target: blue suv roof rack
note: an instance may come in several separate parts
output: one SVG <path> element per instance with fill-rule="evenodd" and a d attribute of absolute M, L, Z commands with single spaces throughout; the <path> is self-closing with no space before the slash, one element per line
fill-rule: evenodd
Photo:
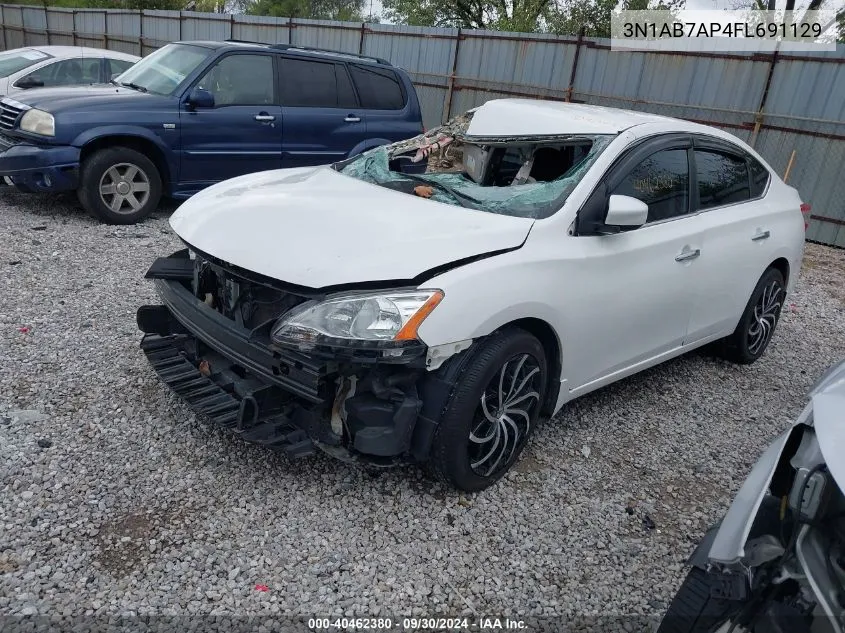
<path fill-rule="evenodd" d="M 287 50 L 329 55 L 378 63 L 383 65 L 392 66 L 390 62 L 381 58 L 353 53 L 298 45 L 284 44 L 272 44 L 236 39 L 227 39 L 226 42 L 263 45 L 276 50 Z"/>

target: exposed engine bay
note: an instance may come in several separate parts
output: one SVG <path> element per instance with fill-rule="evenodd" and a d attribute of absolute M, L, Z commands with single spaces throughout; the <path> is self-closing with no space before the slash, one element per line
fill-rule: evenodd
<path fill-rule="evenodd" d="M 320 345 L 303 352 L 277 346 L 271 338 L 271 327 L 283 314 L 316 298 L 312 295 L 283 289 L 185 250 L 157 261 L 146 275 L 154 279 L 164 306 L 144 306 L 138 313 L 138 325 L 146 334 L 141 346 L 161 378 L 194 407 L 244 439 L 282 449 L 292 457 L 308 455 L 316 446 L 340 459 L 382 466 L 426 459 L 435 422 L 450 389 L 425 369 L 432 361 L 424 344 L 414 340 L 401 349 Z"/>
<path fill-rule="evenodd" d="M 845 497 L 828 470 L 813 426 L 797 425 L 789 439 L 772 478 L 768 494 L 764 499 L 745 546 L 745 556 L 734 565 L 718 565 L 710 570 L 720 574 L 722 598 L 736 601 L 738 611 L 735 617 L 736 630 L 757 632 L 780 631 L 792 633 L 842 632 L 845 625 Z"/>

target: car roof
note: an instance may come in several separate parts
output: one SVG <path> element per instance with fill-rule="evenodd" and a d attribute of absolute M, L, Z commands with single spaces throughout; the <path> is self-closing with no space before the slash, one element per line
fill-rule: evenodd
<path fill-rule="evenodd" d="M 23 47 L 17 50 L 36 50 L 47 54 L 57 58 L 63 58 L 79 56 L 83 57 L 87 56 L 92 57 L 107 57 L 119 59 L 133 60 L 138 61 L 140 57 L 122 52 L 105 49 L 89 47 L 73 46 L 51 45 L 43 46 L 31 46 Z"/>
<path fill-rule="evenodd" d="M 387 66 L 393 66 L 386 60 L 375 57 L 340 51 L 285 44 L 275 44 L 236 40 L 227 40 L 225 41 L 181 41 L 173 43 L 192 45 L 215 49 L 226 48 L 230 50 L 237 49 L 250 49 L 271 50 L 304 57 L 312 57 L 331 58 L 337 60 L 353 61 L 357 63 L 372 64 Z"/>
<path fill-rule="evenodd" d="M 475 109 L 465 135 L 480 137 L 564 136 L 576 134 L 616 134 L 636 126 L 651 123 L 657 123 L 664 127 L 666 132 L 700 131 L 702 126 L 682 120 L 647 113 L 592 105 L 553 101 L 510 98 L 489 101 Z"/>

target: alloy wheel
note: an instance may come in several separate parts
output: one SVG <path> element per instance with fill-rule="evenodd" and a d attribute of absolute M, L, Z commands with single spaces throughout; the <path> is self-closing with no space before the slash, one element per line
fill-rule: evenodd
<path fill-rule="evenodd" d="M 130 163 L 119 163 L 106 170 L 100 180 L 99 191 L 102 202 L 112 211 L 116 213 L 133 213 L 144 207 L 150 196 L 150 183 L 148 175 L 139 167 Z"/>
<path fill-rule="evenodd" d="M 772 280 L 764 289 L 754 309 L 754 313 L 748 329 L 747 336 L 748 349 L 751 354 L 755 355 L 761 352 L 769 342 L 776 326 L 780 313 L 784 296 L 784 291 L 781 285 L 777 280 Z"/>
<path fill-rule="evenodd" d="M 543 378 L 538 360 L 529 354 L 520 354 L 507 361 L 493 377 L 483 392 L 471 426 L 468 448 L 471 469 L 479 476 L 489 477 L 508 467 L 528 438 L 535 410 L 539 405 L 540 392 Z"/>

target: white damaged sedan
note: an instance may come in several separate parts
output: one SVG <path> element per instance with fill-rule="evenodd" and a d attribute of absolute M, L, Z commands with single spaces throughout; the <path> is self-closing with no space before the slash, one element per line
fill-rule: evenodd
<path fill-rule="evenodd" d="M 195 409 L 245 438 L 300 457 L 320 448 L 341 459 L 383 466 L 424 462 L 433 474 L 465 491 L 481 490 L 500 478 L 517 459 L 536 426 L 574 398 L 713 341 L 728 358 L 744 364 L 760 358 L 772 338 L 786 296 L 799 273 L 808 208 L 753 149 L 726 132 L 698 124 L 641 113 L 556 102 L 506 99 L 491 101 L 422 136 L 372 150 L 331 166 L 262 172 L 216 184 L 185 202 L 169 220 L 186 249 L 156 261 L 146 275 L 155 281 L 162 305 L 142 306 L 137 313 L 143 348 L 157 374 Z"/>

